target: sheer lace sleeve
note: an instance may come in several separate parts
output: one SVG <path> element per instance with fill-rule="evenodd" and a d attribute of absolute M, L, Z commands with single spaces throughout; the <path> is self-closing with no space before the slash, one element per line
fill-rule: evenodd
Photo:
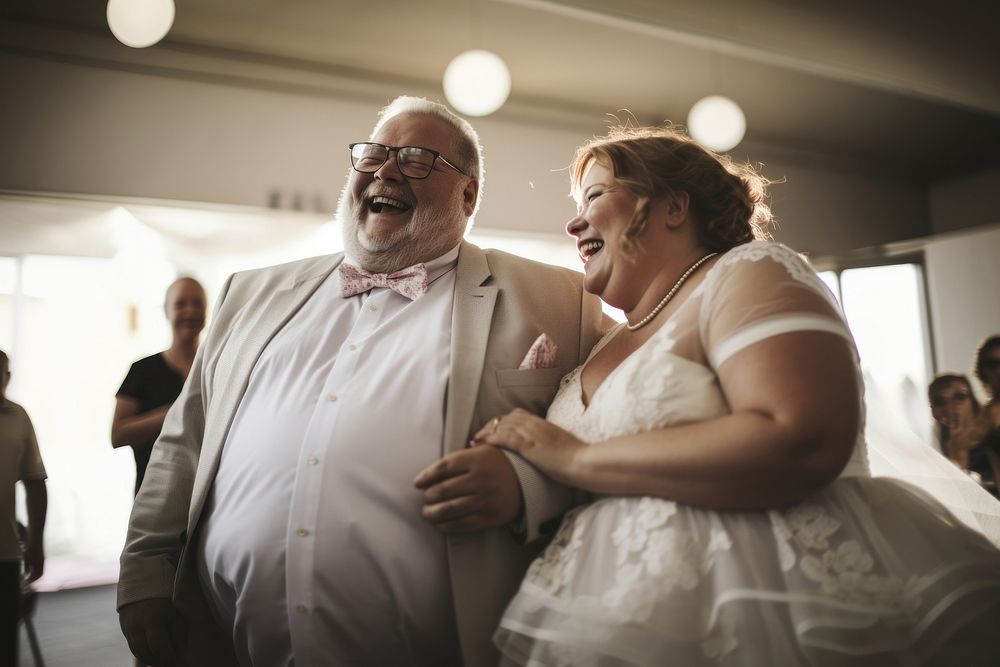
<path fill-rule="evenodd" d="M 717 368 L 738 351 L 769 337 L 796 331 L 825 331 L 839 335 L 853 347 L 853 341 L 836 300 L 816 274 L 800 256 L 785 246 L 773 242 L 759 241 L 734 248 L 721 258 L 700 288 L 703 292 L 699 323 L 704 349 L 712 367 Z"/>

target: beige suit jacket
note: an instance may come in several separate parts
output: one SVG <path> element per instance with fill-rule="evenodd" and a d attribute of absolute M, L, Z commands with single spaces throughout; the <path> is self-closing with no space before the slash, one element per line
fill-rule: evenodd
<path fill-rule="evenodd" d="M 219 464 L 222 447 L 256 361 L 267 344 L 337 266 L 343 255 L 332 255 L 233 275 L 223 288 L 210 329 L 198 353 L 182 393 L 169 411 L 132 511 L 118 588 L 118 606 L 147 598 L 172 598 L 187 622 L 187 655 L 191 665 L 233 664 L 228 634 L 214 626 L 199 585 L 192 549 L 202 512 Z M 461 450 L 481 424 L 518 406 L 542 415 L 555 394 L 559 379 L 583 361 L 607 324 L 596 298 L 583 292 L 580 274 L 463 243 L 458 260 L 452 323 L 451 371 L 447 390 L 443 454 Z M 496 665 L 499 657 L 490 640 L 506 603 L 513 596 L 527 567 L 549 535 L 573 500 L 569 490 L 552 484 L 516 455 L 510 455 L 524 493 L 527 544 L 520 544 L 507 529 L 483 530 L 449 537 L 447 549 L 456 619 L 463 657 L 468 667 Z M 539 334 L 546 333 L 558 344 L 557 368 L 518 370 L 521 360 Z"/>

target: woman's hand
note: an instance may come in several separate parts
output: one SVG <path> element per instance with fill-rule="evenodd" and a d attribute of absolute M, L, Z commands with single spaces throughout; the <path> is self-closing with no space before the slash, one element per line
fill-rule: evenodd
<path fill-rule="evenodd" d="M 516 409 L 505 416 L 493 419 L 480 429 L 473 439 L 473 445 L 491 445 L 507 449 L 518 453 L 554 480 L 564 484 L 572 485 L 580 464 L 580 455 L 586 449 L 587 445 L 565 430 L 541 418 L 522 409 Z"/>

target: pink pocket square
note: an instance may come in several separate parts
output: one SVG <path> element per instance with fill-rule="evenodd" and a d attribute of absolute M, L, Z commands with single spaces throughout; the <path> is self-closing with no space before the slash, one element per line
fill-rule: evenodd
<path fill-rule="evenodd" d="M 558 348 L 554 341 L 546 334 L 542 333 L 535 341 L 519 366 L 519 369 L 531 369 L 552 368 L 556 368 L 556 356 Z"/>

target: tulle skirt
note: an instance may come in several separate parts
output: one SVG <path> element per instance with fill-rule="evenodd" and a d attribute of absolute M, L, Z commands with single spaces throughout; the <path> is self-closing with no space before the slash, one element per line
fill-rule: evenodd
<path fill-rule="evenodd" d="M 568 514 L 552 544 L 532 565 L 518 594 L 508 606 L 494 639 L 508 664 L 594 666 L 642 665 L 771 667 L 790 665 L 983 665 L 1000 665 L 1000 551 L 918 488 L 887 478 L 841 478 L 796 507 L 771 512 L 715 512 L 652 498 L 605 498 Z"/>

